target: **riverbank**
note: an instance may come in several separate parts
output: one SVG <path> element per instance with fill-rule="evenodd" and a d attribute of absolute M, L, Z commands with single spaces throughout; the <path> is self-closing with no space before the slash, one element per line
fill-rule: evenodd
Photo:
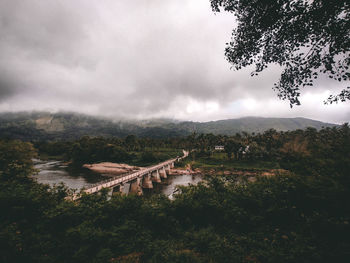
<path fill-rule="evenodd" d="M 176 173 L 184 172 L 184 173 L 193 175 L 200 174 L 211 176 L 223 176 L 228 178 L 232 177 L 233 178 L 240 177 L 244 177 L 250 181 L 255 181 L 259 177 L 270 177 L 278 175 L 291 175 L 290 171 L 281 169 L 278 162 L 267 161 L 257 160 L 242 160 L 228 159 L 224 153 L 214 153 L 213 155 L 205 157 L 194 154 L 176 165 Z"/>
<path fill-rule="evenodd" d="M 182 174 L 191 175 L 196 175 L 219 176 L 223 176 L 228 177 L 232 176 L 236 177 L 239 176 L 246 177 L 250 181 L 255 181 L 259 177 L 270 177 L 280 175 L 288 175 L 292 174 L 288 171 L 283 169 L 252 169 L 254 168 L 248 169 L 223 169 L 223 167 L 218 167 L 218 169 L 210 168 L 212 169 L 198 168 L 192 168 L 190 164 L 186 164 L 186 168 L 176 168 L 169 173 L 172 175 L 178 175 Z"/>

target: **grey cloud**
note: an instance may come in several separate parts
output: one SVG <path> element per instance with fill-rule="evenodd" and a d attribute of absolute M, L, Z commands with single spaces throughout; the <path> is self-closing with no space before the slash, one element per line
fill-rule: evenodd
<path fill-rule="evenodd" d="M 216 15 L 211 12 L 209 0 L 140 0 L 136 1 L 90 0 L 44 0 L 1 0 L 0 8 L 0 110 L 39 109 L 72 110 L 117 117 L 132 117 L 137 116 L 150 117 L 165 113 L 164 117 L 181 115 L 190 118 L 194 116 L 186 113 L 186 99 L 195 101 L 199 103 L 214 102 L 220 106 L 218 112 L 208 116 L 215 118 L 228 118 L 232 113 L 228 110 L 231 104 L 249 98 L 261 101 L 273 99 L 277 100 L 276 95 L 271 88 L 278 79 L 279 67 L 273 67 L 258 77 L 250 78 L 250 68 L 237 72 L 231 71 L 224 57 L 224 43 L 229 40 L 234 23 L 232 15 L 223 13 Z M 247 115 L 243 108 L 235 110 L 235 116 Z M 320 92 L 329 87 L 328 83 L 313 90 Z M 206 118 L 206 112 L 194 113 L 202 119 Z M 272 108 L 266 114 L 272 114 L 279 109 Z"/>
<path fill-rule="evenodd" d="M 4 67 L 0 63 L 0 103 L 5 101 L 9 98 L 16 95 L 17 94 L 24 91 L 28 87 L 24 76 L 19 72 L 14 72 L 10 69 Z"/>
<path fill-rule="evenodd" d="M 75 10 L 79 6 L 67 6 L 68 1 L 55 1 L 3 0 L 0 4 L 1 15 L 0 18 L 1 42 L 2 46 L 6 45 L 23 53 L 30 59 L 50 60 L 66 65 L 77 63 L 80 53 L 80 46 L 87 37 L 85 26 L 86 22 L 86 18 L 79 16 Z M 76 5 L 79 1 L 69 1 Z"/>
<path fill-rule="evenodd" d="M 8 97 L 12 95 L 16 92 L 15 88 L 14 88 L 15 86 L 7 77 L 0 73 L 0 102 L 4 100 Z"/>

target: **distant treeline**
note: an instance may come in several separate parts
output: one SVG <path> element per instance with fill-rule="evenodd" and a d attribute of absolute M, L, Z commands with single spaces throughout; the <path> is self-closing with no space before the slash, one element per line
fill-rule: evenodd
<path fill-rule="evenodd" d="M 268 161 L 276 161 L 285 169 L 292 169 L 300 174 L 309 174 L 326 173 L 331 174 L 346 170 L 350 171 L 350 163 L 344 161 L 350 158 L 347 154 L 350 148 L 349 126 L 345 123 L 343 126 L 323 129 L 319 131 L 313 128 L 286 132 L 281 132 L 271 129 L 261 134 L 254 134 L 242 133 L 230 136 L 207 134 L 198 134 L 194 133 L 189 136 L 163 139 L 139 138 L 133 135 L 129 135 L 124 138 L 92 137 L 85 136 L 78 140 L 72 141 L 38 141 L 33 144 L 38 150 L 40 155 L 47 156 L 55 156 L 77 164 L 103 161 L 122 162 L 132 162 L 137 159 L 141 162 L 162 161 L 168 158 L 174 157 L 174 154 L 181 154 L 181 150 L 185 149 L 190 151 L 195 150 L 192 155 L 210 158 L 215 151 L 215 146 L 224 146 L 224 151 L 229 159 L 235 160 Z M 334 157 L 328 164 L 329 156 Z M 166 154 L 172 151 L 172 155 Z"/>
<path fill-rule="evenodd" d="M 176 145 L 174 140 L 166 140 L 139 138 L 133 135 L 128 135 L 123 139 L 115 138 L 95 137 L 83 136 L 81 139 L 73 141 L 42 141 L 34 142 L 34 146 L 38 151 L 39 157 L 43 159 L 49 158 L 52 159 L 60 159 L 72 162 L 72 164 L 80 166 L 86 163 L 93 163 L 107 161 L 107 162 L 126 163 L 142 166 L 149 165 L 182 155 L 181 145 Z"/>

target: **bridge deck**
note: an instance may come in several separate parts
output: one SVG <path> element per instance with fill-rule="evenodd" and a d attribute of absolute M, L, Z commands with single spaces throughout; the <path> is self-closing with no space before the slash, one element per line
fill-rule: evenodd
<path fill-rule="evenodd" d="M 90 194 L 97 192 L 104 188 L 108 188 L 132 181 L 137 178 L 153 172 L 175 162 L 184 158 L 188 156 L 188 152 L 184 151 L 184 155 L 181 157 L 174 158 L 158 164 L 153 166 L 147 167 L 136 172 L 132 172 L 118 176 L 116 176 L 107 180 L 102 181 L 92 185 L 82 191 L 83 192 Z M 78 195 L 74 195 L 72 200 L 79 199 Z"/>
<path fill-rule="evenodd" d="M 107 188 L 116 186 L 123 183 L 126 183 L 135 179 L 138 177 L 140 177 L 162 168 L 165 166 L 175 162 L 178 159 L 176 158 L 169 160 L 153 166 L 148 167 L 136 172 L 132 172 L 118 176 L 116 176 L 107 180 L 97 183 L 84 190 L 84 192 L 91 194 L 101 190 L 103 188 Z"/>

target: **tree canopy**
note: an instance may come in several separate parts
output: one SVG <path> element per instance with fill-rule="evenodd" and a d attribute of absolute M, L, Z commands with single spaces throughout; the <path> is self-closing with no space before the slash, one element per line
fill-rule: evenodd
<path fill-rule="evenodd" d="M 261 134 L 252 135 L 246 134 L 231 136 L 193 134 L 185 138 L 176 138 L 157 140 L 157 145 L 163 145 L 186 146 L 190 149 L 197 149 L 197 162 L 204 159 L 208 170 L 215 169 L 213 174 L 207 176 L 205 181 L 196 185 L 180 186 L 172 201 L 163 195 L 139 196 L 114 194 L 109 201 L 107 191 L 94 195 L 82 195 L 78 202 L 65 198 L 71 193 L 62 185 L 51 188 L 33 181 L 32 159 L 35 155 L 35 148 L 28 142 L 0 140 L 0 262 L 87 263 L 165 262 L 170 263 L 209 263 L 213 262 L 224 263 L 292 263 L 296 262 L 309 263 L 348 262 L 350 255 L 350 241 L 349 237 L 350 207 L 345 200 L 350 200 L 350 127 L 345 123 L 342 127 L 325 128 L 319 131 L 313 129 L 279 132 L 271 129 Z M 236 161 L 238 157 L 222 162 L 222 166 L 212 157 L 198 155 L 205 151 L 210 152 L 213 147 L 219 144 L 224 145 L 231 144 L 231 153 L 243 145 L 249 145 L 250 159 L 264 159 L 277 162 L 280 168 L 286 168 L 292 173 L 255 176 L 256 181 L 250 181 L 247 174 L 238 175 L 235 167 L 227 165 Z M 90 153 L 99 152 L 93 158 L 99 159 L 105 152 L 105 146 L 127 145 L 123 139 L 82 137 L 76 144 Z M 60 142 L 40 143 L 38 153 L 58 147 Z M 66 142 L 61 142 L 64 150 L 71 151 Z M 182 164 L 194 162 L 190 155 Z M 145 153 L 144 159 L 150 159 L 152 151 Z M 245 158 L 239 158 L 239 163 L 244 164 Z M 147 139 L 133 138 L 140 142 Z M 217 152 L 217 156 L 225 154 Z M 255 152 L 250 151 L 255 147 Z"/>
<path fill-rule="evenodd" d="M 280 98 L 289 100 L 290 106 L 299 105 L 300 88 L 313 85 L 313 81 L 321 75 L 325 75 L 330 78 L 340 82 L 350 80 L 350 4 L 348 0 L 278 0 L 274 1 L 266 0 L 211 0 L 212 9 L 218 13 L 222 8 L 226 11 L 231 12 L 236 16 L 237 26 L 233 31 L 231 43 L 227 43 L 225 53 L 226 57 L 236 70 L 255 64 L 256 68 L 251 74 L 255 75 L 267 68 L 269 64 L 277 64 L 284 67 L 279 81 L 273 85 Z M 350 86 L 337 94 L 331 95 L 325 103 L 329 103 L 350 100 Z"/>

